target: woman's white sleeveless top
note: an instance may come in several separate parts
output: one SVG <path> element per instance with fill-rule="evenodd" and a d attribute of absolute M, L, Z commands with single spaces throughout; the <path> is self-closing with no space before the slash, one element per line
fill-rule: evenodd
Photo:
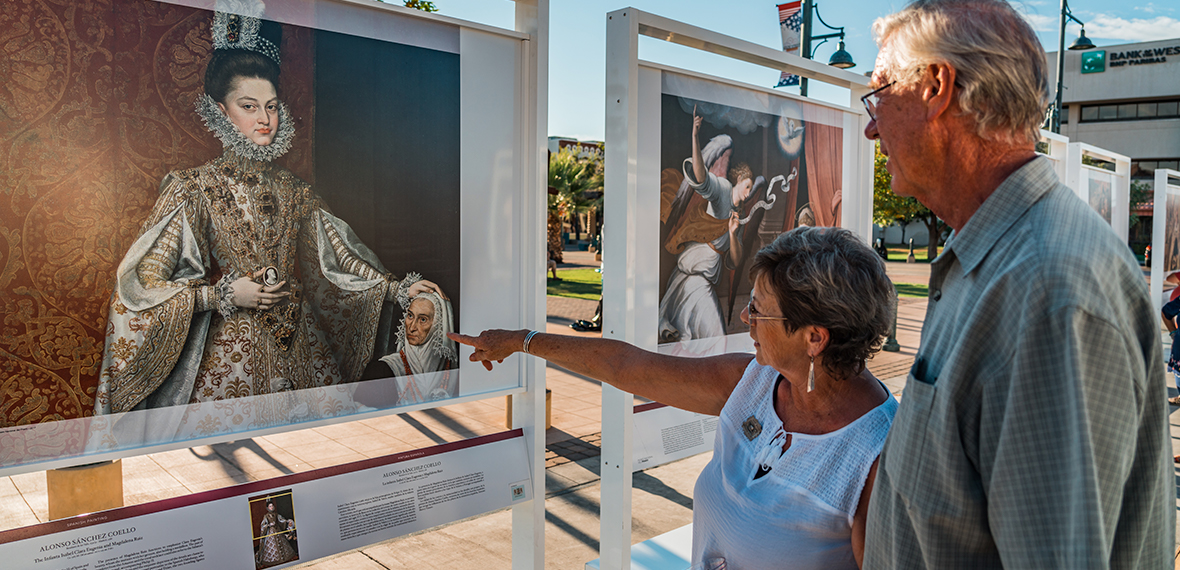
<path fill-rule="evenodd" d="M 716 432 L 713 457 L 699 476 L 694 490 L 693 529 L 693 565 L 719 556 L 727 561 L 727 570 L 796 569 L 857 569 L 851 546 L 852 523 L 868 472 L 881 451 L 898 404 L 894 396 L 838 431 L 820 435 L 792 434 L 792 445 L 779 457 L 784 438 L 782 424 L 773 407 L 773 394 L 779 372 L 752 361 L 722 410 Z M 757 479 L 760 458 L 770 469 Z"/>

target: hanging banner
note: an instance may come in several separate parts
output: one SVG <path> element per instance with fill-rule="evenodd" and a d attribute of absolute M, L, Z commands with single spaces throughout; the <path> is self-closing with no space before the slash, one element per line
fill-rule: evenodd
<path fill-rule="evenodd" d="M 0 556 L 6 567 L 51 570 L 132 570 L 174 568 L 276 568 L 322 558 L 505 507 L 531 498 L 528 465 L 522 429 L 468 440 L 220 489 L 0 532 Z"/>
<path fill-rule="evenodd" d="M 801 23 L 802 19 L 801 6 L 801 0 L 777 5 L 783 48 L 784 52 L 798 54 L 801 44 Z M 793 86 L 799 86 L 799 76 L 783 71 L 776 87 Z"/>

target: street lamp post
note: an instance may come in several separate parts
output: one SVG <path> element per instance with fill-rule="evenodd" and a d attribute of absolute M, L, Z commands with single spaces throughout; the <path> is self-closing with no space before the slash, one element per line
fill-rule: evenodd
<path fill-rule="evenodd" d="M 814 59 L 814 52 L 812 48 L 812 40 L 824 40 L 814 46 L 817 48 L 829 39 L 839 37 L 838 49 L 832 55 L 828 64 L 835 67 L 845 69 L 856 66 L 851 56 L 845 49 L 844 38 L 845 38 L 844 27 L 834 27 L 826 23 L 819 14 L 816 2 L 812 0 L 803 0 L 802 15 L 801 54 L 808 59 Z M 813 14 L 823 26 L 835 31 L 834 33 L 812 36 L 812 18 Z M 800 78 L 800 95 L 807 96 L 808 90 L 808 78 Z"/>
<path fill-rule="evenodd" d="M 1072 15 L 1067 0 L 1061 0 L 1060 30 L 1059 37 L 1059 48 L 1057 54 L 1057 80 L 1055 100 L 1050 117 L 1050 130 L 1054 133 L 1060 134 L 1060 118 L 1063 96 L 1063 73 L 1064 69 L 1065 33 L 1067 23 L 1070 19 L 1082 26 L 1080 36 L 1068 48 L 1073 51 L 1091 49 L 1096 46 L 1085 36 L 1084 23 Z"/>

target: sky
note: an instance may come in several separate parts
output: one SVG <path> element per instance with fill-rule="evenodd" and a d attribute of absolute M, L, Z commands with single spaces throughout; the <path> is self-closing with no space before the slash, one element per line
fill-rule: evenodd
<path fill-rule="evenodd" d="M 605 24 L 607 13 L 627 6 L 777 49 L 782 49 L 775 0 L 550 0 L 549 134 L 587 140 L 603 140 L 605 129 Z M 1180 4 L 1172 0 L 1111 2 L 1107 0 L 1072 0 L 1068 3 L 1074 16 L 1086 23 L 1086 34 L 1098 47 L 1145 41 L 1180 38 Z M 905 0 L 818 0 L 818 12 L 828 24 L 845 27 L 847 49 L 857 65 L 849 70 L 858 73 L 871 72 L 877 51 L 870 29 L 875 19 L 903 8 Z M 646 37 L 640 37 L 640 59 L 769 87 L 777 83 L 779 72 Z M 433 0 L 441 14 L 509 29 L 514 27 L 514 4 L 509 0 Z M 1048 51 L 1057 51 L 1060 2 L 1047 0 L 1013 1 L 1013 5 L 1030 21 Z M 811 94 L 814 98 L 847 103 L 847 90 L 812 83 Z M 825 63 L 837 47 L 833 41 L 819 47 L 814 58 Z M 1079 26 L 1071 21 L 1066 30 L 1066 46 L 1077 37 Z M 818 23 L 814 34 L 828 33 Z"/>

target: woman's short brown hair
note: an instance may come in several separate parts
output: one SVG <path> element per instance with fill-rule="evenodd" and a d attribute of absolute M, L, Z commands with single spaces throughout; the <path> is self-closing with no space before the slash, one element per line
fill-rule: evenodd
<path fill-rule="evenodd" d="M 854 234 L 846 229 L 823 227 L 800 227 L 782 234 L 756 254 L 750 273 L 752 282 L 764 277 L 769 290 L 777 299 L 788 333 L 809 325 L 824 327 L 829 331 L 829 343 L 822 353 L 824 369 L 835 378 L 843 379 L 862 372 L 867 359 L 879 349 L 891 325 L 895 300 L 893 287 L 880 257 Z"/>

